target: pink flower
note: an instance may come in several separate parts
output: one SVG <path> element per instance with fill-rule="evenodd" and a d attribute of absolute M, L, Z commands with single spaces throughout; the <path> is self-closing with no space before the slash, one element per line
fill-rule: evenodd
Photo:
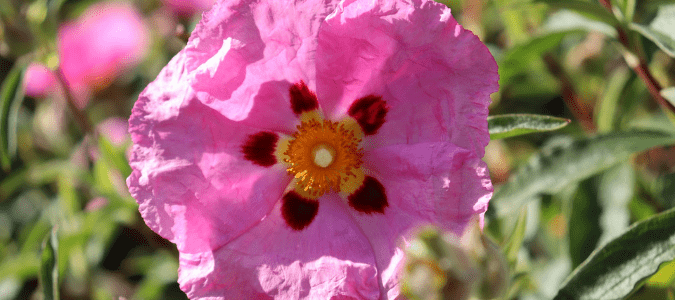
<path fill-rule="evenodd" d="M 486 120 L 490 94 L 497 90 L 497 65 L 485 46 L 470 32 L 458 25 L 444 5 L 425 0 L 355 1 L 222 1 L 205 13 L 186 46 L 141 94 L 129 122 L 134 147 L 130 163 L 133 171 L 127 183 L 148 226 L 176 244 L 180 253 L 179 284 L 191 299 L 400 299 L 399 278 L 409 230 L 421 224 L 431 223 L 460 234 L 472 216 L 484 214 L 493 189 L 481 158 L 489 139 Z"/>
<path fill-rule="evenodd" d="M 182 16 L 190 16 L 195 14 L 200 13 L 210 8 L 213 4 L 215 0 L 162 0 L 163 3 L 168 7 L 176 14 Z"/>
<path fill-rule="evenodd" d="M 64 77 L 76 97 L 77 103 L 81 108 L 87 104 L 90 91 L 108 86 L 117 76 L 134 67 L 142 60 L 149 45 L 149 35 L 141 16 L 132 6 L 122 3 L 103 3 L 93 5 L 74 22 L 63 25 L 58 31 L 58 49 L 61 69 Z"/>
<path fill-rule="evenodd" d="M 97 126 L 99 133 L 106 137 L 110 141 L 113 146 L 117 147 L 121 147 L 125 145 L 129 140 L 128 129 L 128 125 L 124 119 L 116 117 L 112 117 L 102 121 Z"/>
<path fill-rule="evenodd" d="M 56 90 L 57 86 L 56 79 L 54 73 L 44 65 L 37 63 L 32 63 L 27 67 L 24 77 L 24 86 L 25 94 L 30 97 L 39 98 L 45 97 L 52 92 Z"/>

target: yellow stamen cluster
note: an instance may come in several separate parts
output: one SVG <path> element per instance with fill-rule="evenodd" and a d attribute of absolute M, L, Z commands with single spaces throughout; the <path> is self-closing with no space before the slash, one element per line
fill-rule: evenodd
<path fill-rule="evenodd" d="M 341 183 L 347 182 L 350 177 L 357 177 L 357 171 L 362 163 L 362 151 L 358 146 L 361 140 L 345 122 L 334 122 L 317 118 L 310 118 L 301 122 L 288 144 L 283 160 L 288 166 L 287 171 L 296 178 L 297 189 L 315 199 L 332 190 L 339 191 Z"/>

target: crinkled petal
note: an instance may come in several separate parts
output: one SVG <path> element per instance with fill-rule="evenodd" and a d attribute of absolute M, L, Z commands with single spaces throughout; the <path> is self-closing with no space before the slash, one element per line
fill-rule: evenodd
<path fill-rule="evenodd" d="M 414 227 L 425 224 L 435 224 L 446 230 L 460 234 L 472 216 L 479 215 L 481 220 L 493 191 L 486 165 L 470 151 L 456 146 L 448 142 L 435 142 L 410 145 L 393 145 L 368 151 L 364 157 L 364 166 L 384 185 L 389 205 L 382 214 L 365 214 L 354 212 L 353 215 L 373 246 L 384 294 L 391 300 L 399 297 L 399 281 L 402 265 L 403 254 L 402 247 L 407 243 L 407 236 Z"/>
<path fill-rule="evenodd" d="M 306 0 L 296 1 L 264 1 L 239 0 L 237 1 L 218 1 L 211 10 L 203 15 L 201 22 L 197 25 L 186 48 L 187 58 L 187 68 L 190 73 L 190 82 L 202 101 L 233 120 L 242 120 L 248 117 L 262 118 L 258 115 L 250 112 L 258 101 L 261 93 L 266 93 L 263 98 L 269 97 L 267 105 L 262 106 L 275 113 L 267 116 L 282 122 L 292 116 L 289 103 L 289 86 L 302 80 L 314 91 L 315 81 L 315 53 L 317 40 L 316 36 L 322 21 L 335 7 L 335 0 L 313 1 Z M 256 122 L 249 118 L 248 122 Z"/>
<path fill-rule="evenodd" d="M 497 91 L 498 82 L 497 64 L 487 49 L 475 35 L 461 27 L 452 17 L 448 8 L 436 2 L 421 0 L 393 0 L 389 1 L 344 1 L 321 27 L 318 37 L 319 42 L 316 54 L 317 94 L 328 115 L 335 118 L 345 114 L 354 100 L 371 94 L 378 95 L 390 106 L 386 121 L 377 134 L 370 139 L 368 147 L 379 147 L 394 144 L 434 141 L 449 141 L 482 157 L 489 138 L 486 120 L 491 93 Z"/>
<path fill-rule="evenodd" d="M 194 92 L 185 82 L 184 53 L 180 52 L 152 83 L 146 88 L 135 105 L 129 122 L 130 130 L 134 146 L 130 162 L 133 171 L 127 182 L 131 193 L 138 202 L 140 211 L 148 226 L 161 235 L 175 243 L 181 253 L 199 253 L 222 246 L 258 222 L 272 209 L 290 180 L 283 166 L 262 167 L 245 160 L 241 148 L 247 136 L 260 130 L 229 120 L 211 108 L 196 100 Z"/>
<path fill-rule="evenodd" d="M 334 194 L 333 196 L 321 198 L 318 215 L 310 225 L 301 231 L 293 230 L 285 224 L 280 212 L 280 204 L 275 207 L 269 215 L 253 228 L 225 246 L 214 251 L 180 256 L 179 283 L 190 299 L 271 299 L 284 300 L 307 299 L 378 299 L 380 293 L 372 248 L 368 241 L 348 213 L 345 206 Z"/>

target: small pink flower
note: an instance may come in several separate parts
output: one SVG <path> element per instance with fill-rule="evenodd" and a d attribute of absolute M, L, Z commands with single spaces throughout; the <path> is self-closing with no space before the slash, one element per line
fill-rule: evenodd
<path fill-rule="evenodd" d="M 129 140 L 128 127 L 128 123 L 124 119 L 116 117 L 112 117 L 102 121 L 102 122 L 97 125 L 97 130 L 110 141 L 113 146 L 117 147 L 121 147 L 125 145 Z"/>
<path fill-rule="evenodd" d="M 118 76 L 124 72 L 136 66 L 143 59 L 149 44 L 149 35 L 141 15 L 130 5 L 122 3 L 100 3 L 92 6 L 81 16 L 76 21 L 60 26 L 58 34 L 58 49 L 61 69 L 64 77 L 71 90 L 75 95 L 77 103 L 81 108 L 87 104 L 90 91 L 108 86 Z"/>
<path fill-rule="evenodd" d="M 46 97 L 50 93 L 55 91 L 57 87 L 57 82 L 54 73 L 44 65 L 37 63 L 32 63 L 27 67 L 24 77 L 24 90 L 26 95 L 31 97 L 38 98 Z"/>
<path fill-rule="evenodd" d="M 444 229 L 460 234 L 472 216 L 482 217 L 493 191 L 482 156 L 489 139 L 486 120 L 491 93 L 497 90 L 497 66 L 489 52 L 476 36 L 459 26 L 445 6 L 426 0 L 284 1 L 221 0 L 203 16 L 187 45 L 140 95 L 129 122 L 134 147 L 130 163 L 133 171 L 127 183 L 148 226 L 176 244 L 180 253 L 179 284 L 191 299 L 401 299 L 399 284 L 404 248 L 409 239 L 409 229 L 431 222 Z"/>
<path fill-rule="evenodd" d="M 200 13 L 210 8 L 213 4 L 215 0 L 162 0 L 163 3 L 168 7 L 176 14 L 182 16 L 191 16 L 197 13 Z"/>

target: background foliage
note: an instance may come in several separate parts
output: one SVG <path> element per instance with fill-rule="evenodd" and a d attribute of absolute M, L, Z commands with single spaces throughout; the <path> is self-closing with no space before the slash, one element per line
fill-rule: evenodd
<path fill-rule="evenodd" d="M 482 253 L 490 253 L 492 245 L 502 257 L 503 288 L 494 293 L 475 288 L 473 296 L 513 299 L 675 299 L 675 140 L 675 0 L 459 0 L 444 1 L 460 24 L 474 32 L 486 43 L 499 64 L 500 91 L 493 95 L 490 123 L 491 141 L 485 155 L 496 191 L 486 218 L 485 236 L 478 239 Z M 57 29 L 95 4 L 97 0 L 0 0 L 0 166 L 0 299 L 185 299 L 176 282 L 177 252 L 174 245 L 162 239 L 145 226 L 123 180 L 131 173 L 126 154 L 131 143 L 126 130 L 107 126 L 109 120 L 126 120 L 139 93 L 182 46 L 201 15 L 171 12 L 168 1 L 129 1 L 142 15 L 151 39 L 142 61 L 93 90 L 84 109 L 71 106 L 62 89 L 42 97 L 24 96 L 26 67 L 35 61 L 58 71 Z M 420 233 L 420 243 L 444 251 L 410 252 L 411 257 L 434 264 L 461 248 L 430 228 Z M 435 299 L 448 294 L 420 293 L 419 284 L 441 291 L 451 277 L 461 273 L 457 268 L 444 269 L 447 276 L 415 277 L 413 264 L 406 282 L 410 298 Z M 490 263 L 476 257 L 479 271 L 489 274 Z M 495 274 L 482 278 L 497 288 Z M 431 285 L 429 278 L 446 278 Z"/>

